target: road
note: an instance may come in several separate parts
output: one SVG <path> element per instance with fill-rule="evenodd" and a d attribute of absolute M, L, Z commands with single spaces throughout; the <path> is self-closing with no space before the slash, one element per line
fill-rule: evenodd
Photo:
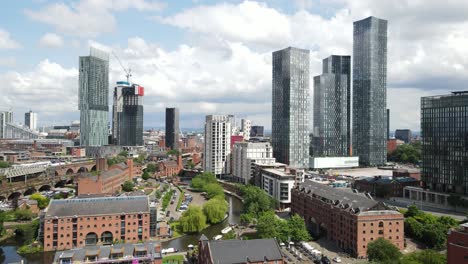
<path fill-rule="evenodd" d="M 425 212 L 439 217 L 442 216 L 449 216 L 454 218 L 457 220 L 461 221 L 466 219 L 466 217 L 463 213 L 449 211 L 435 208 L 431 207 L 423 206 L 421 207 L 420 203 L 415 203 L 416 206 Z M 412 205 L 412 203 L 405 203 L 401 201 L 385 200 L 382 201 L 390 205 L 396 206 L 400 209 L 407 209 L 407 206 Z"/>

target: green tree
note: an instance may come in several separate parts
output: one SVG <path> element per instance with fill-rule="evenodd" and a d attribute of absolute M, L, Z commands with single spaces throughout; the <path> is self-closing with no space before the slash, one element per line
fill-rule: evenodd
<path fill-rule="evenodd" d="M 129 192 L 133 191 L 135 186 L 132 181 L 125 181 L 122 186 L 122 190 L 125 192 Z"/>
<path fill-rule="evenodd" d="M 405 233 L 410 236 L 418 240 L 420 240 L 422 237 L 422 233 L 424 228 L 423 225 L 414 218 L 412 217 L 405 219 Z"/>
<path fill-rule="evenodd" d="M 257 231 L 257 235 L 261 238 L 278 238 L 280 237 L 280 233 L 277 227 L 278 225 L 278 220 L 275 215 L 273 211 L 267 211 L 263 213 L 258 217 L 258 222 L 256 227 Z"/>
<path fill-rule="evenodd" d="M 388 154 L 388 160 L 390 161 L 406 163 L 412 163 L 414 164 L 418 162 L 421 158 L 421 144 L 419 143 L 412 143 L 410 144 L 405 144 L 398 146 L 396 150 L 393 152 Z"/>
<path fill-rule="evenodd" d="M 16 220 L 21 221 L 27 221 L 31 220 L 34 216 L 34 215 L 30 210 L 26 209 L 18 209 L 20 210 L 16 210 L 15 213 Z"/>
<path fill-rule="evenodd" d="M 9 162 L 4 161 L 0 161 L 0 168 L 7 168 L 11 166 Z"/>
<path fill-rule="evenodd" d="M 125 158 L 128 157 L 128 152 L 126 151 L 121 151 L 118 155 L 118 156 L 125 157 Z"/>
<path fill-rule="evenodd" d="M 389 241 L 383 238 L 379 238 L 372 242 L 368 243 L 367 253 L 369 261 L 373 261 L 387 263 L 395 263 L 399 260 L 402 255 L 398 248 Z"/>
<path fill-rule="evenodd" d="M 148 172 L 146 170 L 142 175 L 142 179 L 146 181 L 147 180 L 151 177 L 150 176 Z"/>
<path fill-rule="evenodd" d="M 23 245 L 32 243 L 36 238 L 38 233 L 39 225 L 40 224 L 39 220 L 35 220 L 30 223 L 32 224 L 24 225 L 18 225 L 15 231 L 15 235 L 16 241 L 18 241 L 20 245 Z"/>
<path fill-rule="evenodd" d="M 147 165 L 146 172 L 150 173 L 154 173 L 155 172 L 159 169 L 159 165 L 155 163 L 150 163 L 148 164 Z"/>
<path fill-rule="evenodd" d="M 194 233 L 199 232 L 205 228 L 207 224 L 206 223 L 206 217 L 203 212 L 201 207 L 197 206 L 189 206 L 189 208 L 185 211 L 184 212 L 179 220 L 181 231 L 185 233 Z"/>
<path fill-rule="evenodd" d="M 223 198 L 224 198 L 224 189 L 217 183 L 211 183 L 206 185 L 205 184 L 204 190 L 207 194 L 207 197 L 210 199 L 219 196 Z"/>
<path fill-rule="evenodd" d="M 443 224 L 437 223 L 435 224 L 426 225 L 422 233 L 422 241 L 423 241 L 431 248 L 440 249 L 438 250 L 442 249 L 446 246 L 447 236 L 447 228 L 442 225 Z"/>
<path fill-rule="evenodd" d="M 189 169 L 193 169 L 195 166 L 195 165 L 192 160 L 190 160 L 187 162 L 187 166 Z"/>
<path fill-rule="evenodd" d="M 404 216 L 405 218 L 419 216 L 423 214 L 424 214 L 424 212 L 418 209 L 417 206 L 413 205 L 412 205 L 410 206 L 409 206 L 407 211 L 405 212 Z"/>
<path fill-rule="evenodd" d="M 261 189 L 255 186 L 248 185 L 246 186 L 241 186 L 241 194 L 244 200 L 244 212 L 247 213 L 252 214 L 253 217 L 258 217 L 262 213 L 271 209 L 274 209 L 277 203 L 277 201 L 269 196 Z"/>
<path fill-rule="evenodd" d="M 43 209 L 47 207 L 50 201 L 50 199 L 44 196 L 39 193 L 33 193 L 29 198 L 29 199 L 34 200 L 36 200 L 40 209 Z"/>
<path fill-rule="evenodd" d="M 210 200 L 203 205 L 203 211 L 209 223 L 214 224 L 222 222 L 226 213 L 228 209 L 228 205 L 224 198 L 216 198 Z"/>
<path fill-rule="evenodd" d="M 180 152 L 176 149 L 172 149 L 168 151 L 167 154 L 169 155 L 176 156 L 180 155 Z"/>
<path fill-rule="evenodd" d="M 156 199 L 160 199 L 162 196 L 162 194 L 160 190 L 156 190 L 155 193 L 155 195 Z"/>
<path fill-rule="evenodd" d="M 289 218 L 287 222 L 289 231 L 289 235 L 291 240 L 296 242 L 301 241 L 309 241 L 311 237 L 305 225 L 305 222 L 303 218 L 296 214 L 295 214 Z"/>
<path fill-rule="evenodd" d="M 411 253 L 403 256 L 400 261 L 400 264 L 443 264 L 447 263 L 446 255 L 444 254 L 439 253 L 433 250 L 427 249 L 428 250 L 424 250 Z"/>

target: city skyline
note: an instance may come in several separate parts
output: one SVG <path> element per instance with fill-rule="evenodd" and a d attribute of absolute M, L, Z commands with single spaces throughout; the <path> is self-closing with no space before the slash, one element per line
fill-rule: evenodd
<path fill-rule="evenodd" d="M 181 127 L 202 128 L 205 114 L 230 113 L 271 129 L 271 99 L 269 93 L 271 86 L 271 52 L 289 46 L 312 50 L 310 77 L 320 74 L 321 60 L 331 54 L 352 54 L 352 22 L 372 15 L 388 19 L 392 24 L 389 33 L 388 107 L 392 113 L 391 131 L 405 127 L 419 132 L 419 97 L 442 94 L 455 90 L 462 90 L 466 74 L 466 37 L 456 32 L 464 32 L 463 25 L 465 19 L 462 15 L 468 5 L 444 3 L 443 7 L 453 18 L 449 21 L 444 20 L 446 13 L 440 12 L 442 3 L 434 2 L 408 4 L 402 0 L 398 5 L 365 1 L 345 1 L 332 4 L 290 5 L 283 0 L 264 3 L 249 1 L 231 1 L 226 4 L 200 1 L 196 3 L 166 3 L 150 1 L 112 6 L 103 0 L 97 11 L 92 11 L 91 1 L 47 2 L 33 1 L 19 3 L 6 3 L 6 16 L 0 30 L 0 79 L 6 84 L 1 92 L 9 91 L 0 100 L 0 105 L 13 110 L 16 120 L 22 120 L 22 114 L 32 108 L 40 115 L 39 126 L 59 120 L 79 120 L 79 113 L 76 109 L 78 73 L 76 57 L 87 52 L 90 44 L 113 49 L 125 66 L 130 66 L 134 74 L 133 81 L 147 87 L 148 95 L 145 105 L 145 127 L 164 127 L 164 110 L 167 104 L 181 109 Z M 110 60 L 110 83 L 124 79 L 124 73 L 115 59 Z M 78 22 L 84 16 L 110 18 L 100 23 L 92 22 L 85 25 Z M 70 16 L 57 15 L 53 22 L 45 15 L 59 10 Z M 139 22 L 127 20 L 128 14 L 140 14 L 143 18 Z M 225 14 L 226 20 L 214 21 L 215 13 Z M 226 17 L 231 17 L 240 23 L 229 23 Z M 192 23 L 192 17 L 200 20 L 199 24 Z M 209 32 L 219 32 L 216 37 Z M 423 14 L 430 14 L 430 20 Z"/>

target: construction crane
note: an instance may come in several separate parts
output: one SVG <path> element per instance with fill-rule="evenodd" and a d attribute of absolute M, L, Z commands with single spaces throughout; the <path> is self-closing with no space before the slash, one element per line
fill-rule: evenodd
<path fill-rule="evenodd" d="M 130 77 L 132 77 L 131 70 L 129 67 L 128 69 L 124 67 L 118 56 L 113 52 L 115 51 L 112 51 L 112 53 L 119 63 L 122 68 L 126 74 L 127 82 L 130 83 Z"/>

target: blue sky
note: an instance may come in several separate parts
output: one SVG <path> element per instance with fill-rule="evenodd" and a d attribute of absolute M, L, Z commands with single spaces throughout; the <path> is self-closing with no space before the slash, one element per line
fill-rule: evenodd
<path fill-rule="evenodd" d="M 164 107 L 180 107 L 182 127 L 197 128 L 202 126 L 206 114 L 231 113 L 241 118 L 249 118 L 256 124 L 271 128 L 271 52 L 289 46 L 311 49 L 311 77 L 321 74 L 321 60 L 332 54 L 352 54 L 352 22 L 372 15 L 389 20 L 388 51 L 388 106 L 391 110 L 391 129 L 404 128 L 419 130 L 419 102 L 421 96 L 447 93 L 454 90 L 466 90 L 468 71 L 468 7 L 467 1 L 409 0 L 382 1 L 368 0 L 304 0 L 228 1 L 76 0 L 53 1 L 33 0 L 29 1 L 7 1 L 3 3 L 0 27 L 0 109 L 14 109 L 16 122 L 23 122 L 23 113 L 31 109 L 38 112 L 40 125 L 63 124 L 79 119 L 77 104 L 78 55 L 88 55 L 90 44 L 116 53 L 134 72 L 133 81 L 146 87 L 147 95 L 144 100 L 145 112 L 145 126 L 164 126 Z M 111 89 L 114 82 L 123 78 L 124 74 L 115 59 L 111 58 L 110 65 Z"/>

